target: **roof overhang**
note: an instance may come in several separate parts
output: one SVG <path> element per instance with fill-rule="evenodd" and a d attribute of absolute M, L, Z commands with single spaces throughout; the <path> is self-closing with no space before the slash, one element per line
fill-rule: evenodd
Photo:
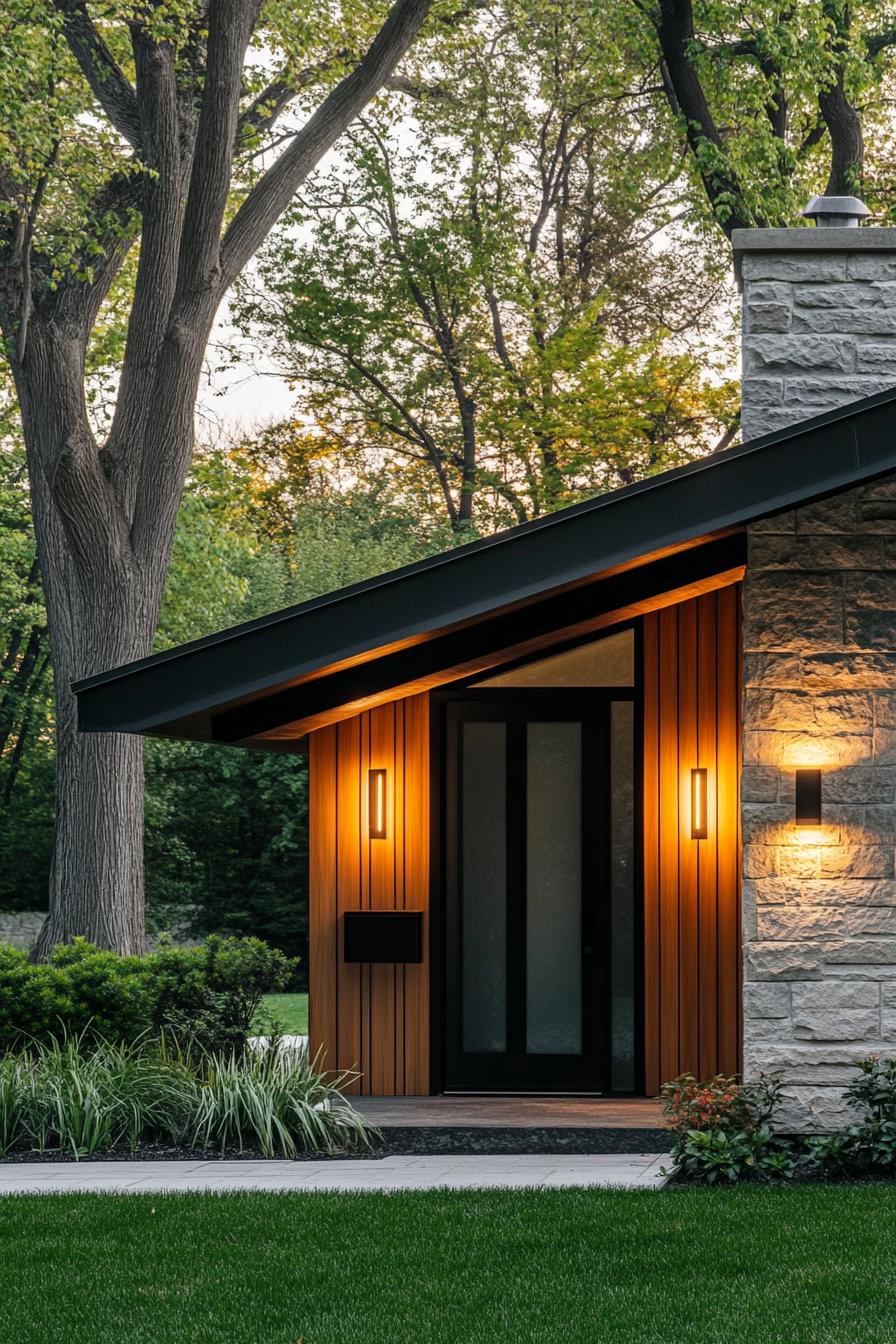
<path fill-rule="evenodd" d="M 383 700 L 449 681 L 573 634 L 584 632 L 738 577 L 744 562 L 744 528 L 748 523 L 836 493 L 896 469 L 896 394 L 868 398 L 818 418 L 391 573 L 76 683 L 80 728 L 85 731 L 120 731 L 293 750 L 306 731 Z"/>

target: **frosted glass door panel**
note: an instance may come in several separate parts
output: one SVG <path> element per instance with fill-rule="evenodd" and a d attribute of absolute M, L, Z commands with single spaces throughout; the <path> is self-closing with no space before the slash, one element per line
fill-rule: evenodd
<path fill-rule="evenodd" d="M 582 827 L 582 726 L 576 722 L 532 723 L 527 729 L 526 942 L 526 1045 L 528 1054 L 577 1055 L 582 1051 L 582 957 L 581 934 Z"/>
<path fill-rule="evenodd" d="M 507 1047 L 506 996 L 507 975 L 506 958 L 506 727 L 505 723 L 468 721 L 463 724 L 461 814 L 462 836 L 462 993 L 463 1049 L 473 1053 L 503 1052 Z"/>
<path fill-rule="evenodd" d="M 635 1034 L 634 891 L 634 707 L 631 702 L 614 702 L 611 707 L 610 739 L 611 771 L 611 865 L 610 878 L 611 932 L 611 1086 L 618 1091 L 635 1090 Z"/>

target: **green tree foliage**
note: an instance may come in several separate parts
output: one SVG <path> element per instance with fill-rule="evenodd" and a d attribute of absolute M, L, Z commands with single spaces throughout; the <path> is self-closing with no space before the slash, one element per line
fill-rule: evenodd
<path fill-rule="evenodd" d="M 0 410 L 0 909 L 29 908 L 35 889 L 41 892 L 36 908 L 43 908 L 53 840 L 53 768 L 51 722 L 52 689 L 45 615 L 37 568 L 29 509 L 27 476 L 23 452 L 10 414 L 5 424 Z"/>
<path fill-rule="evenodd" d="M 303 409 L 348 458 L 365 453 L 410 480 L 428 476 L 453 527 L 492 530 L 682 462 L 723 436 L 737 414 L 734 394 L 719 376 L 714 319 L 720 279 L 710 248 L 657 246 L 657 238 L 680 223 L 682 175 L 674 124 L 644 76 L 644 44 L 625 7 L 509 0 L 443 40 L 403 83 L 405 106 L 382 102 L 360 119 L 339 162 L 309 185 L 262 257 L 253 283 L 241 286 L 243 334 L 260 332 L 300 391 Z"/>
<path fill-rule="evenodd" d="M 654 88 L 673 114 L 682 145 L 687 147 L 692 182 L 705 197 L 704 223 L 729 233 L 736 227 L 793 225 L 811 193 L 858 194 L 889 215 L 893 209 L 893 49 L 896 44 L 896 15 L 887 0 L 712 0 L 625 0 L 653 71 Z"/>

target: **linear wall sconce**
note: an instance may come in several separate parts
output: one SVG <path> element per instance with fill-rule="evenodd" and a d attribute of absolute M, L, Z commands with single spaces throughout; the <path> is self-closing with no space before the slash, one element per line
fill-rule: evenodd
<path fill-rule="evenodd" d="M 696 839 L 706 839 L 708 834 L 707 821 L 708 800 L 707 795 L 707 768 L 693 768 L 691 772 L 691 838 Z"/>
<path fill-rule="evenodd" d="M 800 826 L 816 826 L 821 825 L 822 773 L 820 768 L 808 768 L 795 771 L 795 825 Z"/>
<path fill-rule="evenodd" d="M 369 835 L 371 839 L 385 839 L 387 834 L 387 770 L 382 768 L 368 770 L 368 813 Z"/>

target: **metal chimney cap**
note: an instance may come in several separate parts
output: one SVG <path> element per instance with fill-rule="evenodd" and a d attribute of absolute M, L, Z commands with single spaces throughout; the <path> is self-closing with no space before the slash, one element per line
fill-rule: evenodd
<path fill-rule="evenodd" d="M 812 218 L 818 227 L 840 227 L 853 228 L 858 227 L 861 220 L 870 216 L 871 212 L 861 200 L 854 196 L 813 196 L 802 213 L 803 217 Z"/>

